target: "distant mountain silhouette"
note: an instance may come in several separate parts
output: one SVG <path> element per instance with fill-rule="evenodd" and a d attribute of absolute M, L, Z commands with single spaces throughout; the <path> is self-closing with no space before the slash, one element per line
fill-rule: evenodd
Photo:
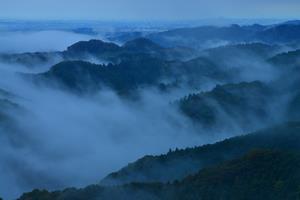
<path fill-rule="evenodd" d="M 193 28 L 185 28 L 172 30 L 160 33 L 155 33 L 148 36 L 152 40 L 162 45 L 169 46 L 173 46 L 175 45 L 192 47 L 199 48 L 207 48 L 211 43 L 224 42 L 236 43 L 245 42 L 267 42 L 272 44 L 294 42 L 300 40 L 299 31 L 300 33 L 300 27 L 297 21 L 280 24 L 271 25 L 265 26 L 256 24 L 244 26 L 234 25 L 223 27 L 206 26 Z"/>

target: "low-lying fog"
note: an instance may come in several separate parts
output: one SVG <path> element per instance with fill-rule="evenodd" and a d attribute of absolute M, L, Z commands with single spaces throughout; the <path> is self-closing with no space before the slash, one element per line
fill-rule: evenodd
<path fill-rule="evenodd" d="M 99 36 L 92 36 L 64 31 L 58 31 L 52 30 L 54 31 L 34 31 L 36 32 L 28 31 L 24 32 L 20 31 L 4 31 L 0 32 L 0 53 L 15 53 L 32 52 L 59 51 L 65 50 L 68 45 L 72 44 L 78 41 L 99 38 Z"/>
<path fill-rule="evenodd" d="M 75 186 L 79 187 L 98 182 L 106 175 L 147 154 L 158 154 L 167 152 L 171 148 L 192 146 L 207 142 L 209 138 L 200 137 L 190 126 L 190 122 L 175 109 L 170 109 L 169 102 L 186 95 L 180 90 L 166 96 L 154 90 L 150 89 L 140 91 L 142 97 L 140 101 L 135 103 L 121 99 L 112 91 L 108 89 L 93 96 L 80 97 L 62 90 L 48 88 L 35 85 L 23 79 L 15 72 L 30 72 L 30 69 L 20 65 L 9 65 L 1 62 L 0 67 L 1 78 L 0 83 L 0 88 L 14 94 L 12 101 L 18 105 L 18 109 L 8 113 L 15 121 L 14 130 L 0 128 L 0 143 L 1 147 L 0 158 L 0 170 L 1 174 L 0 183 L 0 196 L 10 199 L 15 198 L 24 192 L 37 188 L 60 189 L 66 187 Z M 79 40 L 89 39 L 85 36 L 58 32 L 40 32 L 27 34 L 16 33 L 12 35 L 0 35 L 1 52 L 13 52 L 57 50 L 65 49 L 69 45 Z"/>
<path fill-rule="evenodd" d="M 169 148 L 182 147 L 200 144 L 201 140 L 189 126 L 189 122 L 175 111 L 167 108 L 168 101 L 160 95 L 150 91 L 143 91 L 143 98 L 137 105 L 123 101 L 110 90 L 104 91 L 93 97 L 80 97 L 61 91 L 45 88 L 38 88 L 6 73 L 6 78 L 1 80 L 0 85 L 17 96 L 15 101 L 24 111 L 9 113 L 17 122 L 19 130 L 12 132 L 4 130 L 1 134 L 1 145 L 2 149 L 0 159 L 2 163 L 0 167 L 1 173 L 0 185 L 6 185 L 0 189 L 2 195 L 14 195 L 36 188 L 45 188 L 56 189 L 69 186 L 82 186 L 100 181 L 103 176 L 146 154 L 157 154 L 166 152 Z"/>
<path fill-rule="evenodd" d="M 141 90 L 141 99 L 137 102 L 122 99 L 110 89 L 103 90 L 92 96 L 79 96 L 65 91 L 44 86 L 37 86 L 21 77 L 17 72 L 31 72 L 27 67 L 0 63 L 0 88 L 13 94 L 12 101 L 19 106 L 8 114 L 14 120 L 13 131 L 10 127 L 0 129 L 0 143 L 1 147 L 0 156 L 0 196 L 10 199 L 15 198 L 22 193 L 36 188 L 57 189 L 74 186 L 79 187 L 98 182 L 106 175 L 147 154 L 158 154 L 165 153 L 170 149 L 199 145 L 216 141 L 226 137 L 226 133 L 217 135 L 211 134 L 199 134 L 201 130 L 195 130 L 190 121 L 169 104 L 173 101 L 187 95 L 190 91 L 183 89 L 179 89 L 168 94 L 163 94 L 151 88 Z M 48 32 L 0 34 L 0 52 L 16 52 L 62 50 L 76 41 L 90 39 L 89 36 L 53 31 Z M 253 80 L 252 74 L 247 72 L 245 79 Z M 263 78 L 268 75 L 262 74 Z"/>

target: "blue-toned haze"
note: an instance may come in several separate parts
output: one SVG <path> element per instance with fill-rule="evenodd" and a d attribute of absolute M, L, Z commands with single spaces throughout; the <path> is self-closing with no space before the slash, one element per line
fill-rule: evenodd
<path fill-rule="evenodd" d="M 163 0 L 89 0 L 29 0 L 25 1 L 17 0 L 0 0 L 0 18 L 19 19 L 79 19 L 124 20 L 181 20 L 207 18 L 223 17 L 230 18 L 295 18 L 299 17 L 300 4 L 300 0 L 254 0 L 250 1 L 246 0 Z"/>

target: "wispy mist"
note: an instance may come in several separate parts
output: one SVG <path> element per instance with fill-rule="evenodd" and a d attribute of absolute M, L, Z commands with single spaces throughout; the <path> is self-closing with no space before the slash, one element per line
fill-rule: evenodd
<path fill-rule="evenodd" d="M 83 40 L 88 40 L 93 38 L 97 38 L 97 36 L 93 36 L 95 37 L 69 32 L 59 31 L 38 31 L 34 32 L 0 32 L 0 42 L 1 44 L 0 49 L 0 53 L 14 53 L 33 52 L 40 51 L 38 52 L 53 51 L 60 51 L 64 50 L 68 46 L 78 41 Z"/>
<path fill-rule="evenodd" d="M 151 90 L 145 90 L 141 92 L 142 97 L 140 101 L 135 103 L 121 99 L 112 90 L 105 90 L 94 96 L 81 97 L 64 91 L 38 87 L 10 72 L 2 69 L 1 73 L 6 75 L 0 82 L 0 87 L 11 92 L 19 97 L 15 101 L 21 108 L 19 112 L 8 113 L 15 121 L 17 130 L 3 130 L 1 134 L 1 145 L 3 150 L 0 157 L 2 163 L 1 168 L 2 176 L 0 185 L 4 185 L 8 187 L 1 187 L 0 192 L 6 196 L 11 197 L 34 188 L 42 188 L 57 189 L 69 186 L 82 186 L 97 182 L 107 174 L 146 154 L 156 154 L 167 152 L 169 148 L 192 146 L 207 142 L 206 137 L 200 137 L 195 131 L 187 119 L 181 115 L 176 110 L 169 106 L 163 95 Z M 11 186 L 14 190 L 6 190 Z"/>
<path fill-rule="evenodd" d="M 10 101 L 14 108 L 5 112 L 10 121 L 7 126 L 1 127 L 0 132 L 0 143 L 1 147 L 0 158 L 1 165 L 0 194 L 8 198 L 15 198 L 25 191 L 29 191 L 35 188 L 58 189 L 74 186 L 79 187 L 98 182 L 106 175 L 147 154 L 155 155 L 167 152 L 169 149 L 189 147 L 217 141 L 238 134 L 242 134 L 244 130 L 234 117 L 223 111 L 221 105 L 216 104 L 215 109 L 219 111 L 220 127 L 227 125 L 228 129 L 215 129 L 216 131 L 204 131 L 203 127 L 195 124 L 174 106 L 173 102 L 182 98 L 192 92 L 208 91 L 215 87 L 218 81 L 209 79 L 195 90 L 186 86 L 182 86 L 165 93 L 151 87 L 140 88 L 137 92 L 140 98 L 136 100 L 123 98 L 110 88 L 103 89 L 92 95 L 78 95 L 62 89 L 50 87 L 55 80 L 50 81 L 48 85 L 37 85 L 24 77 L 20 72 L 33 73 L 47 71 L 53 63 L 61 60 L 54 60 L 38 68 L 28 68 L 28 66 L 4 63 L 0 63 L 0 89 L 7 91 L 12 94 L 13 98 L 4 97 L 0 99 Z M 53 31 L 42 31 L 44 32 L 0 34 L 1 52 L 48 51 L 54 51 L 63 50 L 69 45 L 80 40 L 87 40 L 91 37 L 72 33 Z M 222 70 L 227 69 L 234 74 L 233 82 L 259 80 L 269 83 L 278 77 L 278 71 L 261 59 L 245 55 L 222 63 Z M 254 128 L 261 127 L 263 123 L 271 123 L 282 118 L 287 96 L 263 108 L 268 114 L 264 122 L 255 120 L 254 116 L 249 116 L 249 124 Z M 103 62 L 97 58 L 91 57 L 88 61 L 95 62 Z M 208 44 L 213 47 L 220 44 Z M 275 117 L 274 110 L 277 112 Z"/>

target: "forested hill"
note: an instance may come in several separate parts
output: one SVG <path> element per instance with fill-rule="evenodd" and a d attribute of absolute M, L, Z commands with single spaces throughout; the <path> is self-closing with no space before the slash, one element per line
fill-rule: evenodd
<path fill-rule="evenodd" d="M 117 172 L 111 174 L 101 181 L 102 184 L 121 184 L 133 182 L 155 182 L 160 181 L 165 182 L 180 179 L 199 170 L 201 168 L 214 165 L 220 162 L 236 158 L 253 149 L 279 149 L 300 151 L 300 122 L 289 122 L 282 125 L 266 129 L 250 134 L 227 139 L 221 142 L 214 144 L 180 150 L 171 151 L 167 154 L 158 156 L 146 156 L 140 159 Z"/>
<path fill-rule="evenodd" d="M 156 42 L 165 46 L 187 46 L 197 48 L 205 48 L 211 44 L 218 43 L 237 43 L 258 41 L 263 42 L 275 44 L 280 43 L 299 42 L 300 37 L 299 35 L 300 31 L 300 27 L 299 23 L 279 23 L 281 24 L 267 25 L 261 25 L 257 24 L 249 25 L 242 26 L 235 24 L 228 26 L 219 27 L 215 26 L 204 26 L 192 28 L 182 28 L 159 33 L 155 33 L 148 36 L 151 39 Z"/>
<path fill-rule="evenodd" d="M 267 199 L 278 200 L 284 199 L 289 200 L 299 199 L 300 171 L 300 154 L 288 153 L 283 151 L 261 150 L 251 151 L 251 152 L 240 158 L 225 162 L 215 166 L 206 168 L 201 170 L 197 173 L 182 180 L 167 184 L 155 183 L 150 184 L 140 183 L 132 183 L 124 186 L 104 187 L 95 185 L 82 189 L 67 189 L 63 191 L 52 192 L 35 190 L 33 192 L 24 194 L 19 200 L 58 200 L 62 199 L 67 200 L 83 200 L 88 199 L 93 200 L 100 199 L 107 200 L 111 199 L 118 200 L 189 200 L 207 199 L 216 200 L 222 199 L 227 200 L 237 200 L 241 199 L 250 200 L 263 200 Z"/>

